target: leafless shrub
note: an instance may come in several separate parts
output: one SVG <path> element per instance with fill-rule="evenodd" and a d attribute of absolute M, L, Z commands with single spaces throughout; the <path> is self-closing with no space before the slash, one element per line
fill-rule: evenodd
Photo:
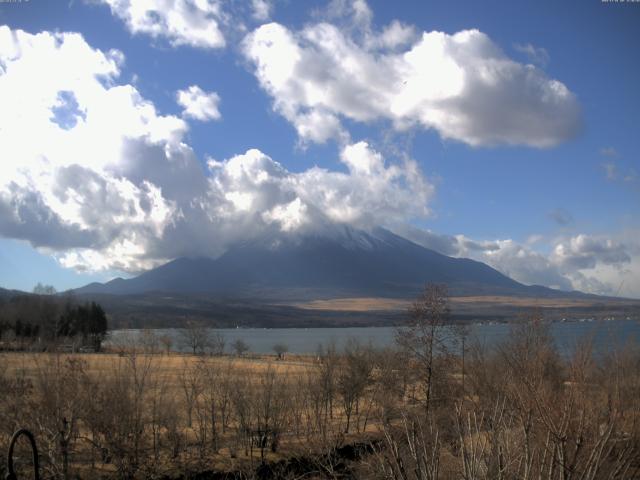
<path fill-rule="evenodd" d="M 192 367 L 189 362 L 185 360 L 178 379 L 180 388 L 183 395 L 186 418 L 186 426 L 190 428 L 193 426 L 193 416 L 194 410 L 203 387 L 203 379 L 201 371 Z"/>
<path fill-rule="evenodd" d="M 2 393 L 0 396 L 0 446 L 3 452 L 7 450 L 10 437 L 18 428 L 33 428 L 34 424 L 29 406 L 28 400 L 33 393 L 34 387 L 32 381 L 28 378 L 24 369 L 18 368 L 11 372 L 6 370 L 3 362 L 0 366 L 0 390 Z M 0 462 L 0 474 L 5 475 L 5 462 Z"/>
<path fill-rule="evenodd" d="M 285 357 L 284 356 L 288 351 L 289 350 L 287 345 L 283 343 L 278 343 L 273 346 L 273 350 L 276 354 L 278 359 L 281 360 Z"/>
<path fill-rule="evenodd" d="M 34 393 L 30 398 L 30 403 L 34 414 L 37 436 L 45 447 L 40 449 L 46 452 L 48 462 L 44 463 L 44 467 L 51 477 L 67 480 L 71 477 L 71 456 L 79 434 L 79 423 L 87 397 L 83 394 L 82 381 L 85 374 L 85 364 L 80 359 L 71 357 L 63 357 L 60 353 L 41 357 L 35 356 L 36 372 Z"/>
<path fill-rule="evenodd" d="M 373 360 L 369 349 L 360 345 L 357 341 L 351 339 L 345 348 L 344 362 L 338 372 L 337 385 L 337 390 L 340 396 L 345 417 L 345 433 L 349 433 L 353 415 L 359 416 L 360 404 L 367 388 L 370 384 L 372 380 Z M 356 422 L 357 430 L 360 422 Z"/>
<path fill-rule="evenodd" d="M 152 356 L 143 356 L 133 353 L 115 361 L 110 375 L 104 378 L 86 378 L 87 390 L 91 395 L 91 401 L 87 402 L 83 418 L 92 434 L 90 441 L 101 450 L 103 462 L 111 462 L 115 465 L 118 478 L 123 479 L 132 478 L 146 459 L 146 448 L 149 440 L 147 434 L 150 421 L 147 408 L 147 399 L 154 365 Z"/>
<path fill-rule="evenodd" d="M 437 480 L 440 476 L 441 446 L 438 433 L 433 424 L 424 420 L 422 416 L 406 411 L 402 416 L 398 424 L 382 424 L 383 443 L 377 449 L 375 455 L 380 474 L 378 477 L 391 480 Z"/>

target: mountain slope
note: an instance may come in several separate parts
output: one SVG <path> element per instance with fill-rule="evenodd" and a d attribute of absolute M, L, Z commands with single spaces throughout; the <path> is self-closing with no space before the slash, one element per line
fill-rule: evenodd
<path fill-rule="evenodd" d="M 30 295 L 29 293 L 17 290 L 12 290 L 1 288 L 0 289 L 0 299 L 9 299 L 16 296 Z"/>
<path fill-rule="evenodd" d="M 526 295 L 530 293 L 554 295 L 552 290 L 541 287 L 527 287 L 509 278 L 483 263 L 467 259 L 451 258 L 418 245 L 383 229 L 367 232 L 347 227 L 335 227 L 332 231 L 318 235 L 309 234 L 301 236 L 273 235 L 232 247 L 219 258 L 180 258 L 131 279 L 116 279 L 105 284 L 91 284 L 77 290 L 76 293 L 133 294 L 155 291 L 189 293 L 212 293 L 231 296 L 263 296 L 279 298 L 292 296 L 311 297 L 343 296 L 354 295 L 411 297 L 427 282 L 446 283 L 453 294 L 499 294 Z"/>

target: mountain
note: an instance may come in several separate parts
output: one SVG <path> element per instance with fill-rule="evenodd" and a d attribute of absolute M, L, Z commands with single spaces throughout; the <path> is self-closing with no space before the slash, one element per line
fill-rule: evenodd
<path fill-rule="evenodd" d="M 449 257 L 423 247 L 381 228 L 365 231 L 345 226 L 335 226 L 321 234 L 290 235 L 272 234 L 233 246 L 218 258 L 180 258 L 130 279 L 119 278 L 103 284 L 93 283 L 76 290 L 77 294 L 105 294 L 128 295 L 149 292 L 171 292 L 185 294 L 214 294 L 222 296 L 285 299 L 330 298 L 353 296 L 413 297 L 426 282 L 446 283 L 452 295 L 492 295 L 555 296 L 568 294 L 543 287 L 522 285 L 483 263 L 468 259 Z"/>
<path fill-rule="evenodd" d="M 0 300 L 5 299 L 9 299 L 16 296 L 29 295 L 31 295 L 29 293 L 20 291 L 18 290 L 12 290 L 1 288 L 0 289 Z"/>

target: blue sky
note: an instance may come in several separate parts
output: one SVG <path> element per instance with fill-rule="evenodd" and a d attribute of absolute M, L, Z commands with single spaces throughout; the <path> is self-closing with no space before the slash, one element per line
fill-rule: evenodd
<path fill-rule="evenodd" d="M 326 220 L 370 228 L 379 224 L 448 255 L 476 257 L 524 283 L 640 297 L 640 138 L 640 63 L 636 48 L 640 40 L 640 3 L 609 3 L 596 0 L 565 2 L 323 1 L 169 1 L 157 12 L 144 12 L 141 2 L 120 0 L 87 1 L 32 1 L 0 4 L 0 69 L 0 97 L 9 108 L 0 110 L 0 137 L 7 135 L 0 149 L 0 286 L 30 290 L 39 281 L 64 289 L 141 271 L 180 255 L 217 255 L 234 242 L 274 226 L 289 234 L 319 227 Z M 75 181 L 93 186 L 82 190 Z"/>

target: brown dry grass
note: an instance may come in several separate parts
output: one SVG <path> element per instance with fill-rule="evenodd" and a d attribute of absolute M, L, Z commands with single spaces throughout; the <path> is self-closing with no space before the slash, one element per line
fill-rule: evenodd
<path fill-rule="evenodd" d="M 177 385 L 179 377 L 185 369 L 195 367 L 197 363 L 203 360 L 226 367 L 230 365 L 233 371 L 252 376 L 257 376 L 270 368 L 279 374 L 295 375 L 307 372 L 313 366 L 311 357 L 297 356 L 287 360 L 277 360 L 272 356 L 256 356 L 243 358 L 227 356 L 211 357 L 186 354 L 170 353 L 172 354 L 138 354 L 139 358 L 153 357 L 154 371 L 171 384 Z M 127 358 L 115 353 L 85 354 L 71 354 L 16 352 L 2 352 L 0 356 L 0 363 L 8 374 L 19 371 L 29 377 L 34 376 L 39 364 L 45 364 L 48 357 L 61 355 L 62 359 L 69 358 L 79 358 L 86 362 L 86 373 L 108 376 L 113 371 L 115 366 Z"/>
<path fill-rule="evenodd" d="M 460 296 L 458 297 L 450 297 L 450 302 L 455 309 L 456 305 L 467 306 L 475 304 L 482 305 L 509 306 L 523 308 L 586 308 L 604 303 L 618 306 L 637 305 L 638 301 L 625 299 L 613 300 L 608 299 L 568 298 L 544 298 L 501 296 Z M 373 297 L 361 297 L 357 298 L 347 298 L 316 300 L 293 304 L 293 306 L 304 309 L 326 311 L 350 311 L 355 312 L 378 311 L 399 311 L 406 310 L 411 305 L 411 301 L 404 299 Z"/>
<path fill-rule="evenodd" d="M 311 310 L 350 311 L 397 311 L 406 309 L 410 305 L 409 301 L 402 299 L 376 298 L 371 297 L 364 297 L 360 298 L 347 298 L 320 300 L 315 300 L 307 302 L 292 304 L 299 308 Z"/>
<path fill-rule="evenodd" d="M 200 356 L 173 353 L 167 354 L 135 353 L 136 360 L 141 366 L 150 361 L 152 365 L 152 375 L 164 386 L 162 395 L 175 400 L 176 415 L 184 416 L 186 407 L 181 377 L 188 371 L 196 371 L 199 363 L 204 361 L 211 366 L 219 366 L 221 370 L 231 370 L 234 378 L 242 378 L 255 385 L 259 385 L 262 377 L 270 369 L 287 381 L 292 383 L 315 368 L 312 357 L 298 356 L 291 356 L 284 360 L 279 360 L 270 355 L 245 357 L 221 356 Z M 132 359 L 132 352 L 122 355 L 117 353 L 83 354 L 64 353 L 0 352 L 0 370 L 8 377 L 18 377 L 37 382 L 38 376 L 55 357 L 63 363 L 68 359 L 82 360 L 84 366 L 84 373 L 93 378 L 110 379 Z M 255 461 L 257 453 L 255 446 L 249 457 L 240 449 L 234 448 L 234 455 L 229 452 L 231 447 L 225 446 L 218 451 L 208 455 L 208 467 L 221 471 L 237 469 Z M 179 476 L 183 464 L 198 464 L 193 452 L 185 450 L 181 454 L 179 460 L 168 458 L 166 454 L 159 461 L 165 472 Z M 281 440 L 281 445 L 278 453 L 266 452 L 266 460 L 275 461 L 287 458 L 296 452 L 304 449 L 297 438 L 286 435 Z M 86 462 L 77 462 L 74 466 L 75 470 L 81 473 L 81 478 L 90 478 L 97 472 L 107 475 L 115 475 L 115 465 L 98 463 L 90 465 Z M 192 429 L 182 425 L 181 430 L 186 445 L 195 445 L 197 441 L 195 433 L 199 421 L 194 417 Z M 225 434 L 220 434 L 220 442 L 233 443 L 233 427 Z M 78 444 L 79 456 L 86 457 L 89 453 L 88 445 Z M 341 415 L 336 415 L 334 422 L 339 425 L 342 420 Z M 144 409 L 150 409 L 152 405 L 147 405 Z"/>

